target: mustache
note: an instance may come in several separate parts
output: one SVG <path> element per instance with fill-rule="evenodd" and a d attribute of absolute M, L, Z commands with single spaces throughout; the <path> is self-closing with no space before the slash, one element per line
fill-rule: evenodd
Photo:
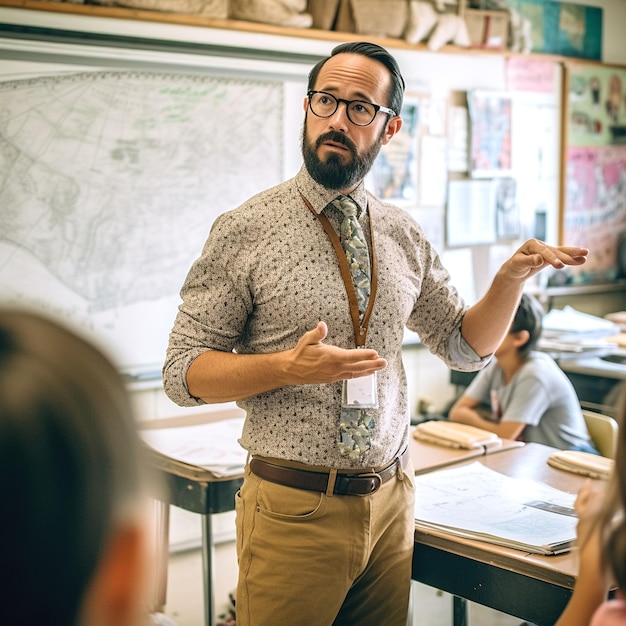
<path fill-rule="evenodd" d="M 357 152 L 356 146 L 351 140 L 342 133 L 335 131 L 330 131 L 323 134 L 318 137 L 315 144 L 318 149 L 321 144 L 327 141 L 331 141 L 338 144 L 341 144 L 347 147 L 354 156 Z"/>

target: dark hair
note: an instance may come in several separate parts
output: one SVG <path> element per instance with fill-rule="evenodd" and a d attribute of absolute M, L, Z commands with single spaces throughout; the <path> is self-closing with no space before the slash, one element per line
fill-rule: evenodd
<path fill-rule="evenodd" d="M 528 354 L 534 347 L 541 336 L 542 326 L 542 321 L 544 313 L 543 308 L 537 299 L 527 293 L 523 293 L 517 310 L 510 328 L 509 333 L 516 333 L 525 330 L 529 332 L 529 340 L 517 350 L 521 354 Z"/>
<path fill-rule="evenodd" d="M 138 505 L 142 480 L 137 433 L 127 393 L 117 370 L 100 351 L 65 327 L 36 313 L 14 309 L 0 309 L 0 490 L 4 502 L 0 548 L 0 624 L 45 624 L 49 626 L 70 626 L 77 623 L 84 596 L 114 524 Z"/>
<path fill-rule="evenodd" d="M 388 101 L 385 105 L 391 108 L 399 115 L 402 109 L 405 82 L 402 76 L 396 59 L 385 49 L 379 45 L 367 42 L 349 42 L 338 45 L 334 48 L 329 56 L 321 60 L 311 69 L 309 73 L 307 90 L 314 90 L 318 75 L 324 65 L 330 58 L 343 53 L 359 54 L 375 60 L 381 63 L 389 70 L 391 77 L 391 91 L 388 95 Z"/>

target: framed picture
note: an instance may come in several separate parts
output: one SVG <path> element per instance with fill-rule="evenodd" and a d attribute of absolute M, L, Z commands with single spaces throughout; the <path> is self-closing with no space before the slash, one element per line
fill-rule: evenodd
<path fill-rule="evenodd" d="M 469 91 L 468 96 L 468 104 L 470 120 L 470 173 L 473 178 L 488 178 L 496 176 L 509 176 L 511 172 L 511 157 L 512 99 L 510 95 L 484 91 Z"/>

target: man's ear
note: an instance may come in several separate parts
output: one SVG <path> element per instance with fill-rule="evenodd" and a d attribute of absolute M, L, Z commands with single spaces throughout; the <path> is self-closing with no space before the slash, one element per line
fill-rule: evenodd
<path fill-rule="evenodd" d="M 99 563 L 84 598 L 82 617 L 79 623 L 85 626 L 135 626 L 145 622 L 147 582 L 147 538 L 145 528 L 138 522 L 125 524 L 116 529 L 104 549 Z"/>
<path fill-rule="evenodd" d="M 386 126 L 385 131 L 383 135 L 383 144 L 387 144 L 395 134 L 399 132 L 402 126 L 402 119 L 400 116 L 396 116 L 390 119 Z"/>

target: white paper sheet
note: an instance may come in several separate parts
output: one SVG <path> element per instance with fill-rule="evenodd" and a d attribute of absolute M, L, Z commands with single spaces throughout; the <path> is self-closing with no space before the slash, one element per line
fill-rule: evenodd
<path fill-rule="evenodd" d="M 174 459 L 202 467 L 210 471 L 218 477 L 242 474 L 246 461 L 247 453 L 238 442 L 243 427 L 244 417 L 197 425 L 180 427 L 157 429 L 148 429 L 140 431 L 142 439 L 154 449 Z"/>
<path fill-rule="evenodd" d="M 457 535 L 537 553 L 550 554 L 567 550 L 576 537 L 577 518 L 528 505 L 532 502 L 544 502 L 547 509 L 555 505 L 572 510 L 575 496 L 536 481 L 512 478 L 487 468 L 478 461 L 464 466 L 427 473 L 416 477 L 416 494 L 415 517 L 418 526 L 443 529 Z"/>

